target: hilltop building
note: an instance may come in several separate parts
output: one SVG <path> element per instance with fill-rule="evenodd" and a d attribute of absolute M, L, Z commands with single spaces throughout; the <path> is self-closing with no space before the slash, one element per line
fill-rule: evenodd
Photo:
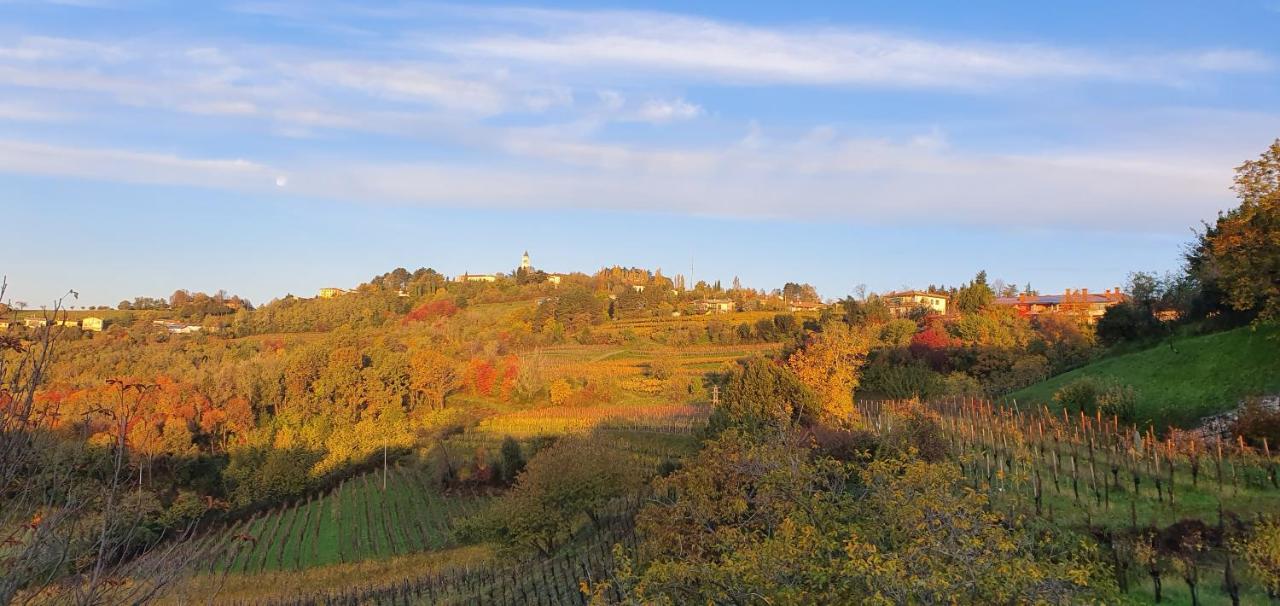
<path fill-rule="evenodd" d="M 734 301 L 730 299 L 713 299 L 710 298 L 698 300 L 694 304 L 695 309 L 701 313 L 711 314 L 714 313 L 731 313 L 735 311 L 736 307 Z"/>
<path fill-rule="evenodd" d="M 520 264 L 520 269 L 529 270 L 532 268 L 531 259 L 527 250 L 523 253 Z"/>
<path fill-rule="evenodd" d="M 914 290 L 885 293 L 881 298 L 895 317 L 902 317 L 907 315 L 913 310 L 922 307 L 932 312 L 946 315 L 949 298 L 946 294 Z"/>
<path fill-rule="evenodd" d="M 337 297 L 347 293 L 348 291 L 344 289 L 335 287 L 326 287 L 320 289 L 317 297 L 327 299 Z"/>
<path fill-rule="evenodd" d="M 1044 314 L 1061 314 L 1078 316 L 1092 323 L 1105 314 L 1106 309 L 1126 300 L 1126 295 L 1118 288 L 1104 290 L 1102 294 L 1090 294 L 1088 289 L 1068 290 L 1058 295 L 1037 295 L 1021 294 L 1016 297 L 1003 297 L 995 299 L 996 304 L 1012 307 L 1023 317 L 1034 317 Z"/>
<path fill-rule="evenodd" d="M 792 312 L 819 311 L 826 308 L 825 304 L 819 302 L 797 301 L 787 302 L 787 311 Z"/>
<path fill-rule="evenodd" d="M 202 330 L 202 326 L 198 325 L 191 325 L 179 321 L 178 320 L 154 320 L 151 324 L 164 328 L 168 332 L 174 334 L 188 334 L 198 332 Z"/>
<path fill-rule="evenodd" d="M 493 274 L 473 274 L 465 273 L 458 276 L 457 281 L 462 282 L 494 282 L 497 280 L 497 276 Z"/>

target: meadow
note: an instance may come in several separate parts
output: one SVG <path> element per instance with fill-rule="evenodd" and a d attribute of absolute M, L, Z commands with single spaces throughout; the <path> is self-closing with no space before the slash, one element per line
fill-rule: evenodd
<path fill-rule="evenodd" d="M 1154 423 L 1162 429 L 1167 426 L 1190 427 L 1201 418 L 1234 408 L 1242 397 L 1280 391 L 1280 329 L 1273 325 L 1256 328 L 1247 326 L 1208 335 L 1179 338 L 1139 351 L 1106 358 L 1009 394 L 1008 398 L 1029 405 L 1047 405 L 1054 409 L 1053 394 L 1063 386 L 1080 377 L 1096 377 L 1110 379 L 1134 388 L 1137 392 L 1136 417 L 1141 424 Z"/>

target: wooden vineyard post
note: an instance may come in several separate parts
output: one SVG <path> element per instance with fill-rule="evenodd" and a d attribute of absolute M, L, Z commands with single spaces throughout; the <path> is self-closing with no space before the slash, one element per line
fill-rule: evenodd
<path fill-rule="evenodd" d="M 1058 432 L 1055 431 L 1054 442 L 1052 450 L 1053 460 L 1053 478 L 1055 490 L 1058 494 L 1061 494 L 1061 490 L 1059 482 L 1060 462 L 1060 457 L 1059 452 L 1060 448 L 1058 436 Z"/>
<path fill-rule="evenodd" d="M 1221 437 L 1220 435 L 1216 437 L 1216 461 L 1217 483 L 1219 497 L 1221 497 L 1223 489 L 1223 475 L 1222 460 L 1223 458 Z"/>
<path fill-rule="evenodd" d="M 1235 496 L 1239 496 L 1239 477 L 1237 461 L 1239 459 L 1246 453 L 1246 447 L 1242 436 L 1238 434 L 1237 439 L 1239 451 L 1239 456 L 1234 458 L 1233 459 L 1230 464 L 1232 477 L 1233 493 Z"/>
<path fill-rule="evenodd" d="M 1042 512 L 1042 493 L 1041 478 L 1039 468 L 1035 469 L 1034 482 L 1034 498 L 1036 513 L 1038 517 Z"/>
<path fill-rule="evenodd" d="M 1280 488 L 1280 478 L 1277 477 L 1276 463 L 1272 457 L 1267 437 L 1263 437 L 1263 445 L 1265 458 L 1266 458 L 1268 474 L 1270 480 L 1274 488 Z"/>

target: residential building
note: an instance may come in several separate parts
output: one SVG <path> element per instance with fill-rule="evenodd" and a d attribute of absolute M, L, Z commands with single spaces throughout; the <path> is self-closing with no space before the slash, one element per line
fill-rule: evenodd
<path fill-rule="evenodd" d="M 84 330 L 96 332 L 101 332 L 107 326 L 108 322 L 102 318 L 89 316 L 91 317 L 86 317 L 81 320 L 81 328 Z"/>
<path fill-rule="evenodd" d="M 546 280 L 547 282 L 557 286 L 560 284 L 564 276 L 560 274 L 549 274 Z"/>
<path fill-rule="evenodd" d="M 787 310 L 790 312 L 794 312 L 818 311 L 825 309 L 826 305 L 819 302 L 795 301 L 787 303 Z"/>
<path fill-rule="evenodd" d="M 174 320 L 154 320 L 152 324 L 161 327 L 173 334 L 188 334 L 198 332 L 202 330 L 202 326 L 198 325 L 192 325 Z"/>
<path fill-rule="evenodd" d="M 48 320 L 40 317 L 28 317 L 23 320 L 24 326 L 28 328 L 35 328 L 48 326 Z"/>
<path fill-rule="evenodd" d="M 317 297 L 327 299 L 337 297 L 347 293 L 348 291 L 344 289 L 335 287 L 326 287 L 320 289 Z"/>
<path fill-rule="evenodd" d="M 494 282 L 497 280 L 497 276 L 493 274 L 473 274 L 465 273 L 458 276 L 457 281 L 462 282 Z"/>
<path fill-rule="evenodd" d="M 1091 294 L 1088 289 L 1068 290 L 1061 294 L 1053 295 L 1039 295 L 1021 294 L 1016 297 L 1003 297 L 995 299 L 996 304 L 1012 307 L 1023 317 L 1034 317 L 1044 314 L 1061 314 L 1078 316 L 1091 323 L 1097 321 L 1105 312 L 1107 308 L 1126 300 L 1126 295 L 1118 288 L 1105 290 L 1102 294 L 1095 293 Z"/>
<path fill-rule="evenodd" d="M 695 302 L 695 309 L 702 313 L 731 313 L 735 311 L 736 307 L 734 301 L 730 299 L 703 299 Z"/>
<path fill-rule="evenodd" d="M 69 328 L 79 328 L 79 320 L 62 319 L 64 320 L 57 320 L 55 323 L 57 326 Z"/>
<path fill-rule="evenodd" d="M 949 299 L 947 294 L 915 290 L 885 293 L 881 298 L 895 317 L 904 317 L 916 309 L 923 308 L 930 312 L 945 315 Z"/>

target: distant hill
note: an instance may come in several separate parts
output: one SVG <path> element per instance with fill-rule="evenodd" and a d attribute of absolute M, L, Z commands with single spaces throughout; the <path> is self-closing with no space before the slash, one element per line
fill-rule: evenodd
<path fill-rule="evenodd" d="M 1108 358 L 1035 384 L 1009 395 L 1022 404 L 1047 404 L 1052 408 L 1052 395 L 1057 389 L 1077 378 L 1087 376 L 1113 378 L 1136 389 L 1138 393 L 1137 417 L 1140 423 L 1151 423 L 1158 427 L 1195 425 L 1197 419 L 1233 408 L 1242 397 L 1254 394 L 1280 392 L 1280 327 L 1270 326 L 1254 330 L 1248 327 L 1207 335 L 1175 339 L 1172 349 L 1166 341 L 1149 349 Z"/>

